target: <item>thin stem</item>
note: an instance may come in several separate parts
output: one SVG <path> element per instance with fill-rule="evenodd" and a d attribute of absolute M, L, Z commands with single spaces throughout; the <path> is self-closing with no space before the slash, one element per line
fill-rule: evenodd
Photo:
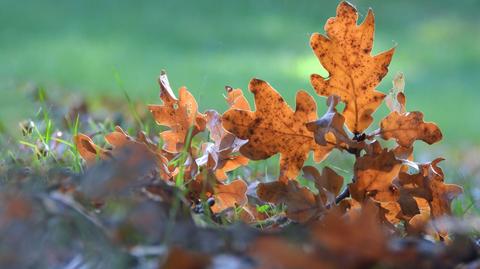
<path fill-rule="evenodd" d="M 341 202 L 341 201 L 350 196 L 349 188 L 347 187 L 336 197 L 335 202 L 337 204 Z"/>

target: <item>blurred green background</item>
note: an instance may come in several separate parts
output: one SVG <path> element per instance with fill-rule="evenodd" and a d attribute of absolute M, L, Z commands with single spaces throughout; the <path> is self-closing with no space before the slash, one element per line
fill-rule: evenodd
<path fill-rule="evenodd" d="M 92 0 L 74 1 L 32 0 L 28 1 L 0 0 L 0 119 L 9 127 L 36 111 L 24 89 L 31 85 L 41 85 L 51 92 L 81 93 L 93 100 L 102 95 L 121 99 L 123 86 L 133 99 L 148 103 L 159 103 L 156 79 L 161 69 L 167 69 L 172 87 L 187 86 L 197 98 L 201 109 L 216 108 L 223 111 L 226 106 L 222 96 L 225 84 L 245 89 L 252 76 L 269 81 L 292 105 L 296 90 L 302 88 L 314 93 L 309 83 L 309 74 L 324 72 L 309 47 L 309 37 L 314 32 L 323 32 L 324 21 L 335 15 L 336 1 L 234 0 L 216 1 L 207 0 L 199 1 L 129 1 L 125 0 L 105 1 Z M 373 8 L 376 15 L 376 40 L 374 52 L 379 52 L 394 46 L 398 46 L 389 73 L 378 90 L 386 92 L 390 89 L 395 72 L 404 72 L 409 110 L 423 110 L 426 119 L 437 122 L 443 130 L 448 144 L 455 145 L 464 140 L 479 145 L 480 131 L 480 89 L 480 1 L 471 0 L 453 1 L 394 1 L 351 1 L 357 6 L 363 20 L 369 6 Z M 316 96 L 320 104 L 319 113 L 323 113 L 324 99 Z M 378 114 L 384 115 L 385 107 Z M 115 79 L 118 74 L 122 82 Z"/>

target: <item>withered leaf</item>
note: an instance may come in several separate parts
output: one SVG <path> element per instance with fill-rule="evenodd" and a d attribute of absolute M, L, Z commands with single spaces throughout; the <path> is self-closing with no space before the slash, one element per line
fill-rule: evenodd
<path fill-rule="evenodd" d="M 316 143 L 323 146 L 327 146 L 329 144 L 334 145 L 339 148 L 342 149 L 346 147 L 359 147 L 359 144 L 350 139 L 344 128 L 345 119 L 342 114 L 338 113 L 336 109 L 336 106 L 340 100 L 338 96 L 329 96 L 327 100 L 328 109 L 326 113 L 319 119 L 313 122 L 307 123 L 307 129 L 314 132 L 315 138 Z"/>
<path fill-rule="evenodd" d="M 196 161 L 199 166 L 206 165 L 209 159 L 213 160 L 214 164 L 212 168 L 213 169 L 218 180 L 224 180 L 228 178 L 226 172 L 234 170 L 241 166 L 247 165 L 249 160 L 249 159 L 243 156 L 238 153 L 241 146 L 245 144 L 247 141 L 238 138 L 223 128 L 220 114 L 213 110 L 209 110 L 205 112 L 207 121 L 207 128 L 210 132 L 210 137 L 215 143 L 204 143 L 201 150 L 203 154 L 202 156 L 196 159 Z"/>
<path fill-rule="evenodd" d="M 318 253 L 308 251 L 304 248 L 297 245 L 289 244 L 289 242 L 278 237 L 271 236 L 269 237 L 261 237 L 254 242 L 250 248 L 250 252 L 259 265 L 258 269 L 271 269 L 275 268 L 282 269 L 293 269 L 328 268 L 335 268 L 334 263 L 326 259 L 320 259 Z"/>
<path fill-rule="evenodd" d="M 286 182 L 278 181 L 273 181 L 275 182 L 260 183 L 257 188 L 257 196 L 263 201 L 278 204 L 284 203 L 287 207 L 286 212 L 287 217 L 297 222 L 304 223 L 320 216 L 326 209 L 325 205 L 319 196 L 315 196 L 311 191 L 306 188 L 299 186 L 298 181 L 290 181 Z"/>
<path fill-rule="evenodd" d="M 431 211 L 430 213 L 433 218 L 451 214 L 451 209 L 450 204 L 452 200 L 463 192 L 463 190 L 460 186 L 453 184 L 444 184 L 444 174 L 441 168 L 436 165 L 444 159 L 439 158 L 429 163 L 420 165 L 420 171 L 416 174 L 411 175 L 403 172 L 399 174 L 399 182 L 402 188 L 412 197 L 425 199 L 428 203 Z"/>
<path fill-rule="evenodd" d="M 120 147 L 126 144 L 127 143 L 134 141 L 133 140 L 120 126 L 116 126 L 114 131 L 106 135 L 105 134 L 105 139 L 108 143 L 114 147 Z"/>
<path fill-rule="evenodd" d="M 200 114 L 198 111 L 198 106 L 194 97 L 184 86 L 179 89 L 179 96 L 178 100 L 170 87 L 166 73 L 163 70 L 159 78 L 160 92 L 160 97 L 163 101 L 163 105 L 149 105 L 148 108 L 151 112 L 157 124 L 170 127 L 170 130 L 165 131 L 160 134 L 164 142 L 163 150 L 173 153 L 177 153 L 181 151 L 185 144 L 190 128 L 192 128 L 191 137 L 204 130 L 206 122 L 204 115 Z"/>
<path fill-rule="evenodd" d="M 326 78 L 316 74 L 311 75 L 311 83 L 319 95 L 325 96 L 338 95 L 346 105 L 343 114 L 345 118 L 347 127 L 354 133 L 362 133 L 373 121 L 372 114 L 379 106 L 386 95 L 374 90 L 388 71 L 388 66 L 394 52 L 393 48 L 375 56 L 370 55 L 373 46 L 374 32 L 374 15 L 370 9 L 362 25 L 357 25 L 358 14 L 355 8 L 347 2 L 341 2 L 337 8 L 336 17 L 329 19 L 325 26 L 326 36 L 316 33 L 312 35 L 310 42 L 312 49 L 330 75 Z"/>
<path fill-rule="evenodd" d="M 385 102 L 390 111 L 396 111 L 400 113 L 405 113 L 406 111 L 406 100 L 404 92 L 405 84 L 404 76 L 403 73 L 397 73 L 392 81 L 393 87 L 388 94 L 385 99 Z"/>
<path fill-rule="evenodd" d="M 97 159 L 106 159 L 110 156 L 109 155 L 108 151 L 98 146 L 93 142 L 91 138 L 86 135 L 82 134 L 77 134 L 74 138 L 74 142 L 79 153 L 89 166 L 95 163 Z"/>
<path fill-rule="evenodd" d="M 388 248 L 387 234 L 384 228 L 381 224 L 381 215 L 379 205 L 373 202 L 368 200 L 359 208 L 350 210 L 347 215 L 343 217 L 335 210 L 329 211 L 321 223 L 316 224 L 313 228 L 312 233 L 313 239 L 326 248 L 330 255 L 334 255 L 339 259 L 343 259 L 347 254 L 349 258 L 343 265 L 347 268 L 358 268 L 358 265 L 373 259 L 377 259 L 383 256 Z M 347 266 L 348 263 L 354 263 Z"/>
<path fill-rule="evenodd" d="M 383 139 L 387 140 L 392 138 L 396 140 L 398 144 L 404 147 L 411 147 L 415 140 L 421 140 L 429 144 L 436 143 L 442 139 L 442 133 L 435 123 L 423 122 L 423 113 L 417 111 L 405 113 L 401 113 L 394 111 L 381 121 L 379 133 Z"/>
<path fill-rule="evenodd" d="M 312 97 L 304 91 L 298 91 L 296 98 L 296 111 L 292 110 L 276 90 L 271 87 L 267 82 L 257 79 L 252 79 L 249 85 L 249 89 L 255 95 L 255 101 L 256 111 L 250 111 L 235 109 L 231 109 L 225 112 L 222 118 L 222 122 L 225 129 L 241 139 L 248 139 L 249 141 L 240 148 L 240 153 L 250 159 L 257 160 L 265 159 L 277 153 L 280 153 L 280 180 L 294 179 L 298 174 L 310 151 L 314 150 L 314 158 L 317 162 L 323 160 L 331 150 L 332 146 L 322 147 L 314 142 L 313 134 L 306 129 L 306 123 L 316 119 L 316 104 Z"/>
<path fill-rule="evenodd" d="M 326 203 L 328 202 L 330 204 L 335 203 L 335 198 L 339 193 L 343 184 L 343 177 L 337 174 L 335 171 L 328 167 L 324 167 L 321 174 L 315 167 L 311 166 L 306 166 L 302 168 L 303 173 L 303 177 L 313 181 L 317 189 L 322 196 L 323 202 Z M 333 197 L 333 201 L 328 201 L 327 199 L 329 195 L 332 199 Z"/>
<path fill-rule="evenodd" d="M 215 204 L 211 207 L 212 213 L 218 213 L 228 208 L 231 208 L 237 206 L 244 206 L 247 202 L 247 195 L 246 197 L 247 185 L 242 179 L 238 179 L 228 184 L 217 184 L 214 188 L 214 194 Z"/>
<path fill-rule="evenodd" d="M 94 164 L 97 159 L 108 160 L 120 151 L 118 150 L 126 146 L 142 148 L 144 151 L 154 155 L 157 163 L 157 169 L 159 177 L 165 180 L 169 180 L 172 176 L 168 166 L 168 159 L 164 156 L 162 151 L 146 137 L 144 133 L 138 132 L 136 139 L 128 135 L 120 126 L 116 126 L 114 131 L 106 135 L 105 134 L 105 139 L 113 148 L 113 150 L 106 150 L 96 145 L 88 136 L 81 134 L 78 135 L 73 139 L 81 156 L 86 161 L 88 166 Z M 145 153 L 143 157 L 147 158 Z"/>
<path fill-rule="evenodd" d="M 357 159 L 354 166 L 354 182 L 349 185 L 349 188 L 352 198 L 360 202 L 364 201 L 366 198 L 371 197 L 379 201 L 386 202 L 396 200 L 396 193 L 392 182 L 398 175 L 400 171 L 402 162 L 396 159 L 394 152 L 384 149 L 379 153 L 365 155 Z"/>
<path fill-rule="evenodd" d="M 243 94 L 243 91 L 240 89 L 234 89 L 230 86 L 226 86 L 225 89 L 227 93 L 226 100 L 230 107 L 230 108 L 237 109 L 246 110 L 250 111 L 251 110 L 250 105 L 248 101 Z"/>

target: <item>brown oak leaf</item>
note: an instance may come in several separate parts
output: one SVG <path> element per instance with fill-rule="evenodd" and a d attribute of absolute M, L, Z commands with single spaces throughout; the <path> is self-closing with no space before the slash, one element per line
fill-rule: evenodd
<path fill-rule="evenodd" d="M 214 196 L 215 202 L 211 209 L 213 213 L 218 213 L 226 209 L 231 208 L 237 206 L 242 206 L 246 205 L 247 201 L 246 190 L 247 192 L 247 185 L 242 179 L 238 179 L 228 184 L 217 184 L 214 188 Z"/>
<path fill-rule="evenodd" d="M 202 156 L 196 159 L 196 161 L 199 166 L 206 165 L 210 156 L 215 163 L 212 168 L 215 172 L 217 179 L 221 180 L 225 180 L 229 177 L 225 173 L 234 170 L 241 166 L 248 165 L 249 159 L 243 156 L 238 153 L 241 146 L 245 144 L 247 141 L 238 138 L 234 135 L 223 128 L 222 124 L 221 115 L 217 112 L 213 110 L 209 110 L 205 112 L 207 121 L 207 128 L 210 132 L 210 137 L 215 143 L 204 143 L 201 150 L 204 154 Z"/>
<path fill-rule="evenodd" d="M 304 91 L 298 91 L 296 98 L 296 111 L 292 110 L 278 92 L 266 82 L 258 79 L 252 79 L 249 85 L 250 91 L 254 94 L 256 111 L 251 111 L 235 109 L 230 109 L 223 114 L 222 122 L 225 129 L 241 139 L 249 139 L 247 143 L 240 148 L 241 154 L 252 160 L 266 159 L 275 154 L 280 153 L 280 180 L 295 179 L 308 156 L 310 151 L 314 150 L 314 159 L 318 162 L 324 159 L 331 150 L 332 146 L 322 147 L 316 144 L 312 134 L 306 127 L 306 123 L 316 119 L 316 104 L 312 97 Z"/>
<path fill-rule="evenodd" d="M 326 113 L 319 119 L 313 122 L 307 123 L 307 129 L 314 132 L 315 138 L 316 143 L 323 146 L 327 146 L 329 144 L 334 145 L 339 148 L 342 149 L 349 147 L 358 148 L 362 146 L 362 144 L 356 142 L 349 138 L 347 133 L 344 128 L 345 119 L 342 114 L 338 113 L 336 109 L 336 106 L 340 100 L 338 96 L 329 96 L 327 100 L 328 109 Z"/>
<path fill-rule="evenodd" d="M 90 166 L 95 163 L 99 159 L 106 159 L 110 157 L 110 155 L 108 151 L 96 145 L 90 137 L 86 135 L 82 134 L 77 134 L 74 138 L 74 142 L 78 151 L 80 155 L 86 162 L 88 166 Z"/>
<path fill-rule="evenodd" d="M 383 149 L 380 153 L 368 154 L 358 158 L 357 159 L 354 166 L 354 182 L 349 185 L 350 194 L 356 201 L 363 202 L 366 198 L 371 197 L 378 201 L 384 202 L 395 201 L 397 196 L 396 191 L 392 183 L 399 173 L 402 165 L 402 162 L 396 159 L 394 152 Z"/>
<path fill-rule="evenodd" d="M 260 183 L 257 188 L 257 196 L 263 201 L 278 204 L 284 203 L 286 206 L 286 214 L 288 218 L 301 223 L 305 223 L 318 217 L 325 212 L 326 208 L 325 204 L 320 195 L 314 195 L 311 191 L 304 187 L 301 187 L 297 181 L 291 181 L 293 180 L 287 182 L 277 181 L 265 183 Z"/>
<path fill-rule="evenodd" d="M 247 110 L 249 111 L 251 110 L 250 105 L 248 101 L 243 94 L 243 91 L 240 89 L 234 89 L 230 86 L 226 86 L 225 89 L 227 93 L 226 100 L 230 107 L 230 108 L 237 109 Z"/>
<path fill-rule="evenodd" d="M 169 127 L 171 129 L 160 133 L 160 135 L 164 142 L 163 149 L 168 152 L 175 153 L 181 152 L 185 144 L 191 127 L 192 128 L 191 137 L 204 130 L 206 122 L 204 115 L 198 112 L 198 106 L 194 97 L 184 86 L 179 89 L 179 98 L 177 99 L 170 86 L 166 73 L 163 70 L 159 78 L 160 92 L 160 97 L 163 101 L 163 105 L 149 105 L 148 108 L 152 114 L 157 124 Z"/>
<path fill-rule="evenodd" d="M 385 118 L 380 122 L 380 128 L 379 133 L 382 138 L 386 140 L 391 139 L 395 139 L 398 144 L 407 148 L 411 147 L 415 140 L 421 140 L 429 144 L 436 143 L 442 139 L 442 133 L 435 123 L 423 122 L 423 113 L 417 111 L 404 113 L 400 113 L 396 111 L 393 111 Z"/>
<path fill-rule="evenodd" d="M 337 174 L 335 171 L 328 167 L 324 167 L 321 174 L 315 167 L 311 166 L 304 166 L 302 169 L 304 178 L 308 179 L 313 181 L 322 198 L 322 201 L 326 204 L 330 204 L 330 205 L 335 203 L 335 198 L 339 193 L 343 184 L 343 177 Z"/>
<path fill-rule="evenodd" d="M 346 105 L 343 114 L 345 118 L 347 127 L 354 133 L 362 133 L 373 121 L 372 114 L 379 106 L 386 95 L 374 90 L 388 71 L 388 67 L 394 52 L 394 48 L 375 56 L 371 56 L 374 36 L 374 15 L 370 9 L 362 25 L 357 25 L 358 14 L 356 9 L 347 2 L 341 2 L 337 8 L 336 17 L 329 19 L 325 26 L 326 36 L 316 33 L 312 35 L 310 42 L 312 49 L 330 75 L 326 78 L 316 74 L 311 75 L 311 83 L 319 95 L 324 96 L 338 95 Z"/>
<path fill-rule="evenodd" d="M 429 204 L 431 211 L 431 217 L 436 218 L 445 215 L 451 215 L 451 209 L 450 204 L 452 200 L 463 192 L 463 190 L 460 186 L 453 184 L 444 184 L 444 174 L 441 168 L 436 165 L 444 159 L 438 158 L 430 163 L 420 165 L 420 171 L 416 174 L 400 173 L 399 178 L 399 183 L 406 192 L 413 197 L 425 199 Z"/>
<path fill-rule="evenodd" d="M 405 85 L 405 81 L 403 73 L 397 73 L 392 81 L 393 87 L 385 98 L 385 103 L 390 110 L 391 112 L 396 111 L 400 113 L 405 113 L 406 111 L 406 100 L 404 92 Z"/>
<path fill-rule="evenodd" d="M 149 140 L 143 132 L 138 132 L 136 139 L 127 134 L 120 126 L 116 126 L 114 131 L 108 134 L 104 137 L 108 144 L 112 145 L 113 150 L 104 149 L 96 145 L 91 139 L 91 138 L 83 134 L 79 134 L 75 136 L 74 141 L 81 156 L 86 161 L 88 166 L 91 166 L 98 159 L 106 160 L 114 156 L 116 152 L 121 152 L 114 150 L 127 146 L 142 148 L 145 152 L 147 151 L 155 156 L 159 175 L 160 178 L 166 180 L 171 179 L 172 175 L 168 166 L 168 159 L 164 156 L 164 152 L 157 147 L 154 143 Z M 139 158 L 148 156 L 138 156 Z"/>

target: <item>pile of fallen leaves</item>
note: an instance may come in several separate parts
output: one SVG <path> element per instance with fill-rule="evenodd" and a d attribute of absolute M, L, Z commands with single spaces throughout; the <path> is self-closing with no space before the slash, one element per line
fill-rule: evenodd
<path fill-rule="evenodd" d="M 437 124 L 423 121 L 423 114 L 418 111 L 407 112 L 403 75 L 396 75 L 389 95 L 375 90 L 388 71 L 394 48 L 372 57 L 374 34 L 374 17 L 371 9 L 361 24 L 357 25 L 358 13 L 352 5 L 344 1 L 338 6 L 336 17 L 329 19 L 325 26 L 326 35 L 314 33 L 309 44 L 329 76 L 311 75 L 311 83 L 317 94 L 325 97 L 328 108 L 320 118 L 314 98 L 304 90 L 297 91 L 295 111 L 270 84 L 254 77 L 247 87 L 254 96 L 255 105 L 249 103 L 242 90 L 227 86 L 225 96 L 229 109 L 222 114 L 214 110 L 199 112 L 195 97 L 183 86 L 176 95 L 163 71 L 159 79 L 161 105 L 147 106 L 157 124 L 167 128 L 157 136 L 139 132 L 133 136 L 119 126 L 104 136 L 106 144 L 95 143 L 92 135 L 76 134 L 73 142 L 86 165 L 85 172 L 62 174 L 46 184 L 30 184 L 40 179 L 35 174 L 17 170 L 4 185 L 0 194 L 0 266 L 8 268 L 46 267 L 55 268 L 317 268 L 450 268 L 457 266 L 472 268 L 480 265 L 479 247 L 470 237 L 451 229 L 453 225 L 447 225 L 453 199 L 463 192 L 460 186 L 445 183 L 444 174 L 438 165 L 442 157 L 423 164 L 416 162 L 413 153 L 415 140 L 433 144 L 443 139 Z M 345 179 L 332 167 L 325 166 L 320 171 L 315 166 L 305 165 L 312 150 L 315 163 L 321 163 L 334 150 L 353 156 L 352 178 Z M 250 160 L 264 160 L 278 154 L 280 155 L 278 180 L 265 182 L 261 173 L 248 168 Z M 384 101 L 390 111 L 375 130 L 372 115 Z M 344 103 L 343 111 L 336 109 Z M 28 234 L 29 241 L 22 240 Z"/>

